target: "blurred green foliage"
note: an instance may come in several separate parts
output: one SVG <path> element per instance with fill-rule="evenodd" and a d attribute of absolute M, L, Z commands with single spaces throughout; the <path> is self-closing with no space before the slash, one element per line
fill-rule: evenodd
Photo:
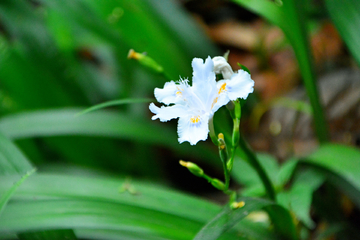
<path fill-rule="evenodd" d="M 176 80 L 180 77 L 191 78 L 191 60 L 195 57 L 203 58 L 221 54 L 192 19 L 175 0 L 141 0 L 1 0 L 0 6 L 0 210 L 0 239 L 190 239 L 194 237 L 199 239 L 306 239 L 319 220 L 327 223 L 336 230 L 319 230 L 318 237 L 336 235 L 343 239 L 349 239 L 358 233 L 341 208 L 339 189 L 359 208 L 360 190 L 360 152 L 354 148 L 324 143 L 316 152 L 303 159 L 292 159 L 281 165 L 273 157 L 266 154 L 252 154 L 259 166 L 249 165 L 249 148 L 238 149 L 232 174 L 235 181 L 243 186 L 239 201 L 245 201 L 245 207 L 235 210 L 212 203 L 164 187 L 168 175 L 167 162 L 192 159 L 215 166 L 221 166 L 216 151 L 205 141 L 192 148 L 188 143 L 178 144 L 174 123 L 161 124 L 152 121 L 148 108 L 148 99 L 152 99 L 154 87 L 161 87 L 167 80 L 164 75 Z M 235 0 L 283 29 L 294 47 L 314 109 L 319 108 L 314 76 L 303 22 L 296 7 L 299 1 L 284 1 L 284 6 L 264 0 Z M 350 8 L 351 0 L 337 9 L 338 0 L 326 0 L 325 5 L 357 61 L 355 28 L 343 16 Z M 146 53 L 164 68 L 165 74 L 154 73 L 134 60 L 126 58 L 130 49 Z M 225 139 L 228 143 L 232 124 L 226 117 L 227 113 L 223 108 L 215 117 L 215 130 L 225 133 Z M 326 140 L 326 128 L 322 125 L 322 114 L 315 111 L 314 117 L 318 128 L 319 139 Z M 274 190 L 274 201 L 261 199 L 265 194 L 264 182 L 265 178 Z M 104 102 L 109 109 L 79 114 L 85 109 Z M 312 203 L 317 212 L 320 220 L 311 217 Z M 349 16 L 357 20 L 356 8 Z M 38 172 L 28 176 L 35 166 Z M 260 178 L 256 168 L 264 170 Z M 255 210 L 253 219 L 246 217 Z M 316 193 L 321 187 L 324 194 Z M 265 220 L 258 213 L 267 215 Z M 121 105 L 111 106 L 114 102 Z M 134 180 L 125 177 L 130 175 Z"/>
<path fill-rule="evenodd" d="M 156 75 L 126 57 L 131 48 L 148 53 L 167 70 L 168 75 L 176 79 L 180 76 L 191 77 L 190 61 L 194 57 L 203 57 L 216 54 L 216 49 L 183 10 L 173 1 L 98 1 L 1 1 L 0 12 L 2 33 L 0 59 L 0 93 L 2 105 L 0 110 L 3 115 L 30 110 L 79 106 L 86 107 L 109 100 L 128 98 L 136 98 L 153 97 L 153 88 L 161 85 L 167 80 L 160 75 Z M 49 161 L 66 162 L 108 170 L 118 173 L 158 176 L 158 167 L 152 167 L 151 163 L 155 158 L 148 145 L 141 144 L 141 136 L 138 141 L 112 140 L 103 138 L 59 137 L 52 133 L 51 138 L 30 140 L 19 140 L 18 143 L 34 162 L 41 164 Z M 127 129 L 126 122 L 141 121 L 150 122 L 147 104 L 133 104 L 133 105 L 118 107 L 125 122 L 118 124 Z M 151 129 L 136 129 L 128 135 L 151 132 Z M 58 113 L 57 119 L 72 119 L 71 115 Z M 21 129 L 23 122 L 13 128 Z M 65 135 L 79 135 L 74 131 Z M 168 140 L 175 144 L 177 138 Z M 5 126 L 5 131 L 11 130 L 9 126 Z M 155 135 L 153 142 L 157 143 Z M 151 138 L 146 141 L 151 144 Z"/>

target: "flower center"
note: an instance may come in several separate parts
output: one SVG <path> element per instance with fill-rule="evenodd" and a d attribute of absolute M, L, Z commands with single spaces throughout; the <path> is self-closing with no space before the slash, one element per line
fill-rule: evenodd
<path fill-rule="evenodd" d="M 190 121 L 193 123 L 198 123 L 200 120 L 200 116 L 194 116 L 190 118 Z"/>

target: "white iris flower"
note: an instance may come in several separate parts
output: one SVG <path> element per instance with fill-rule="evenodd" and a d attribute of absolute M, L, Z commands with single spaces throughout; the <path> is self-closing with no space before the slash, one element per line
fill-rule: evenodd
<path fill-rule="evenodd" d="M 238 98 L 247 98 L 248 94 L 253 92 L 254 81 L 250 78 L 250 74 L 245 71 L 241 70 L 234 73 L 224 57 L 216 57 L 212 59 L 209 56 L 204 63 L 202 59 L 198 58 L 194 58 L 192 62 L 193 74 L 193 84 L 190 86 L 187 79 L 181 79 L 177 82 L 172 81 L 165 83 L 164 88 L 155 88 L 155 98 L 166 105 L 160 108 L 151 103 L 149 107 L 150 111 L 155 114 L 151 120 L 160 119 L 163 123 L 172 119 L 179 118 L 178 127 L 179 143 L 187 141 L 194 146 L 198 141 L 207 139 L 209 130 L 209 120 L 211 120 L 215 112 L 221 107 L 225 105 L 231 100 L 235 100 Z M 225 79 L 216 82 L 216 73 L 221 73 Z"/>

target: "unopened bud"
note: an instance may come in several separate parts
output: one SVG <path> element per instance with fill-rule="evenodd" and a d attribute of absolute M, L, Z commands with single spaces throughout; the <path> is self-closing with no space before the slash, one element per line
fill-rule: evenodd
<path fill-rule="evenodd" d="M 220 190 L 225 190 L 225 188 L 226 188 L 224 183 L 218 179 L 214 178 L 212 178 L 210 183 L 216 188 Z"/>
<path fill-rule="evenodd" d="M 219 146 L 220 150 L 223 150 L 226 146 L 224 139 L 224 135 L 221 133 L 218 134 L 218 138 Z"/>
<path fill-rule="evenodd" d="M 237 209 L 243 207 L 245 204 L 245 202 L 243 201 L 239 202 L 232 202 L 230 205 L 231 208 L 233 209 Z"/>
<path fill-rule="evenodd" d="M 155 60 L 148 56 L 144 54 L 136 52 L 132 49 L 130 49 L 128 55 L 128 59 L 133 59 L 137 60 L 143 65 L 153 70 L 154 71 L 159 73 L 163 72 L 163 67 L 156 62 Z"/>
<path fill-rule="evenodd" d="M 179 164 L 187 168 L 188 168 L 189 171 L 196 176 L 201 177 L 204 175 L 204 171 L 199 167 L 195 164 L 191 162 L 187 162 L 180 160 Z"/>
<path fill-rule="evenodd" d="M 212 58 L 214 65 L 214 71 L 216 74 L 220 73 L 222 74 L 224 79 L 231 79 L 231 77 L 234 73 L 231 67 L 225 58 L 220 56 L 219 56 Z"/>

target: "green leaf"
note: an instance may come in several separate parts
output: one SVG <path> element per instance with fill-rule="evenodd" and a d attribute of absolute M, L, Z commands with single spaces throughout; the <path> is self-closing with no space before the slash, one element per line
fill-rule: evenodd
<path fill-rule="evenodd" d="M 157 185 L 133 180 L 129 183 L 126 179 L 95 177 L 78 177 L 67 175 L 52 175 L 38 173 L 27 180 L 18 189 L 4 212 L 0 217 L 0 221 L 7 224 L 0 224 L 0 233 L 7 232 L 41 231 L 47 229 L 54 229 L 73 228 L 78 238 L 88 238 L 93 232 L 97 234 L 91 239 L 114 239 L 115 235 L 125 237 L 120 239 L 156 239 L 160 236 L 166 239 L 192 239 L 205 223 L 220 211 L 220 207 L 212 203 L 176 192 Z M 275 239 L 266 237 L 272 234 L 267 229 L 256 223 L 249 221 L 245 221 L 235 227 L 236 231 L 244 233 L 252 239 L 256 236 L 265 236 L 264 239 Z M 18 176 L 5 176 L 0 178 L 0 193 L 6 190 Z M 229 231 L 227 239 L 238 239 L 235 231 Z M 136 189 L 136 193 L 118 190 L 130 187 Z"/>
<path fill-rule="evenodd" d="M 19 180 L 11 187 L 1 195 L 0 202 L 0 216 L 6 205 L 12 196 L 15 192 L 16 190 L 25 180 L 26 179 L 35 172 L 35 169 L 32 170 L 28 172 L 23 176 L 22 176 L 20 180 Z"/>
<path fill-rule="evenodd" d="M 139 141 L 152 142 L 155 144 L 165 144 L 168 146 L 174 146 L 176 144 L 176 132 L 166 132 L 162 129 L 163 134 L 159 134 L 160 128 L 153 122 L 140 119 L 130 115 L 112 112 L 93 112 L 78 117 L 74 116 L 82 110 L 76 109 L 71 109 L 38 111 L 34 112 L 16 114 L 3 117 L 0 121 L 0 131 L 7 136 L 13 139 L 18 139 L 31 137 L 65 135 L 88 135 L 114 137 Z M 172 139 L 175 141 L 168 141 Z"/>
<path fill-rule="evenodd" d="M 251 74 L 250 71 L 246 66 L 239 63 L 237 63 L 240 68 L 241 66 L 241 69 L 245 71 L 250 74 Z"/>
<path fill-rule="evenodd" d="M 218 211 L 219 207 L 213 204 L 205 202 L 195 198 L 189 197 L 184 195 L 157 185 L 149 183 L 148 184 L 133 180 L 130 184 L 136 188 L 140 195 L 132 195 L 127 192 L 119 193 L 119 189 L 129 182 L 125 179 L 109 178 L 96 178 L 43 174 L 38 173 L 30 178 L 19 187 L 13 199 L 31 199 L 34 194 L 40 198 L 52 196 L 63 197 L 74 199 L 87 199 L 101 201 L 114 202 L 134 206 L 145 207 L 149 209 L 158 210 L 192 219 L 204 221 Z M 0 190 L 2 193 L 7 187 L 13 183 L 15 176 L 1 177 Z M 191 211 L 184 211 L 184 209 L 197 209 L 196 213 Z M 168 201 L 165 199 L 172 199 L 172 201 Z"/>
<path fill-rule="evenodd" d="M 154 99 L 119 99 L 121 100 L 116 100 L 110 101 L 103 103 L 95 105 L 82 111 L 75 116 L 77 116 L 97 110 L 108 107 L 113 106 L 121 105 L 125 104 L 138 103 L 148 103 L 152 101 L 154 101 Z"/>
<path fill-rule="evenodd" d="M 218 157 L 210 152 L 207 146 L 199 144 L 195 149 L 188 144 L 184 144 L 180 145 L 177 140 L 176 129 L 165 128 L 164 124 L 159 124 L 149 119 L 145 120 L 132 114 L 118 113 L 107 111 L 102 111 L 92 112 L 78 117 L 74 116 L 82 110 L 77 108 L 68 108 L 68 109 L 37 111 L 32 112 L 9 115 L 0 119 L 0 131 L 5 135 L 11 139 L 18 139 L 38 137 L 61 136 L 68 135 L 97 136 L 123 139 L 155 145 L 162 145 L 181 153 L 185 153 L 206 158 L 207 160 L 218 161 Z"/>
<path fill-rule="evenodd" d="M 0 175 L 18 174 L 22 174 L 31 170 L 33 167 L 31 164 L 17 147 L 8 139 L 3 135 L 0 130 Z"/>
<path fill-rule="evenodd" d="M 232 172 L 233 177 L 240 183 L 244 184 L 248 188 L 242 193 L 246 196 L 262 196 L 265 192 L 262 182 L 255 170 L 251 167 L 249 163 L 238 158 L 235 158 L 234 166 Z M 276 184 L 277 175 L 279 171 L 279 167 L 276 159 L 268 154 L 263 153 L 259 153 L 256 155 L 261 165 L 271 180 L 272 184 Z"/>
<path fill-rule="evenodd" d="M 0 217 L 0 221 L 7 224 L 1 224 L 0 232 L 9 232 L 40 231 L 47 229 L 71 228 L 76 229 L 85 229 L 83 228 L 136 232 L 152 235 L 158 235 L 168 239 L 190 239 L 207 219 L 215 215 L 219 208 L 215 205 L 165 189 L 159 186 L 132 181 L 131 185 L 137 190 L 137 194 L 133 195 L 128 192 L 119 193 L 119 189 L 127 183 L 125 180 L 108 178 L 83 178 L 79 177 L 36 174 L 21 186 L 13 197 L 15 201 L 11 201 Z M 14 176 L 1 177 L 0 192 L 4 191 L 8 185 L 13 182 Z M 191 211 L 184 211 L 184 209 L 191 209 Z"/>
<path fill-rule="evenodd" d="M 280 192 L 277 196 L 277 202 L 286 208 L 295 213 L 296 217 L 300 220 L 309 228 L 313 228 L 315 225 L 310 216 L 310 211 L 312 200 L 312 195 L 320 186 L 324 182 L 325 178 L 323 175 L 313 170 L 306 171 L 300 172 L 298 176 L 294 180 L 292 185 L 289 191 L 284 192 Z"/>
<path fill-rule="evenodd" d="M 53 200 L 44 200 L 10 203 L 4 212 L 1 220 L 5 223 L 0 226 L 0 232 L 7 231 L 21 232 L 30 229 L 35 230 L 67 228 L 79 229 L 83 228 L 106 229 L 136 231 L 145 233 L 170 239 L 190 239 L 200 226 L 200 223 L 158 211 L 110 202 L 83 200 L 70 200 L 57 199 Z"/>
<path fill-rule="evenodd" d="M 282 238 L 291 240 L 295 240 L 299 239 L 293 217 L 288 210 L 280 205 L 276 204 L 265 207 L 266 212 L 267 211 L 274 226 L 275 232 Z"/>
<path fill-rule="evenodd" d="M 270 22 L 278 26 L 282 26 L 286 23 L 284 23 L 285 17 L 280 6 L 277 5 L 273 2 L 266 0 L 232 0 L 232 1 L 237 3 L 252 11 L 268 20 Z"/>
<path fill-rule="evenodd" d="M 280 234 L 290 239 L 297 239 L 295 229 L 290 215 L 287 210 L 271 201 L 263 199 L 242 197 L 237 200 L 245 202 L 245 206 L 241 208 L 233 210 L 229 206 L 225 206 L 223 210 L 216 217 L 211 220 L 199 231 L 194 239 L 198 240 L 203 239 L 211 240 L 213 239 L 215 240 L 231 228 L 237 223 L 254 211 L 261 210 L 265 208 L 269 211 L 276 229 L 280 230 Z"/>
<path fill-rule="evenodd" d="M 360 2 L 352 0 L 325 0 L 325 5 L 330 16 L 336 27 L 353 56 L 360 66 L 360 51 L 359 53 L 360 45 L 360 35 L 359 31 L 360 25 Z"/>
<path fill-rule="evenodd" d="M 348 146 L 341 145 L 335 144 L 326 144 L 320 146 L 319 149 L 302 161 L 302 163 L 306 163 L 318 167 L 320 167 L 319 170 L 326 170 L 322 172 L 324 172 L 331 182 L 340 188 L 340 190 L 345 191 L 352 199 L 357 206 L 360 207 L 360 152 L 358 149 Z"/>
<path fill-rule="evenodd" d="M 276 183 L 277 183 L 279 187 L 283 187 L 291 178 L 295 170 L 298 163 L 298 160 L 296 159 L 289 159 L 281 165 L 280 169 L 277 175 L 277 178 Z"/>
<path fill-rule="evenodd" d="M 50 230 L 38 232 L 30 232 L 18 234 L 18 238 L 21 240 L 35 240 L 33 239 L 40 240 L 64 240 L 62 239 L 71 240 L 76 240 L 77 238 L 75 234 L 72 230 L 67 229 L 64 229 L 60 230 Z"/>
<path fill-rule="evenodd" d="M 327 169 L 337 174 L 342 177 L 350 183 L 355 187 L 360 190 L 360 151 L 353 147 L 343 145 L 335 144 L 328 144 L 318 147 L 320 148 L 306 158 L 306 162 L 315 164 L 322 167 Z"/>
<path fill-rule="evenodd" d="M 314 117 L 315 131 L 316 129 L 317 136 L 320 142 L 324 142 L 328 141 L 328 134 L 327 127 L 322 107 L 319 100 L 319 96 L 316 84 L 315 85 L 316 79 L 313 67 L 314 66 L 308 39 L 307 22 L 307 16 L 303 5 L 304 5 L 302 0 L 290 0 L 282 1 L 283 4 L 280 6 L 273 2 L 266 0 L 233 0 L 233 1 L 258 14 L 277 26 L 281 28 L 291 44 L 294 50 L 301 72 L 306 90 L 310 100 Z"/>

